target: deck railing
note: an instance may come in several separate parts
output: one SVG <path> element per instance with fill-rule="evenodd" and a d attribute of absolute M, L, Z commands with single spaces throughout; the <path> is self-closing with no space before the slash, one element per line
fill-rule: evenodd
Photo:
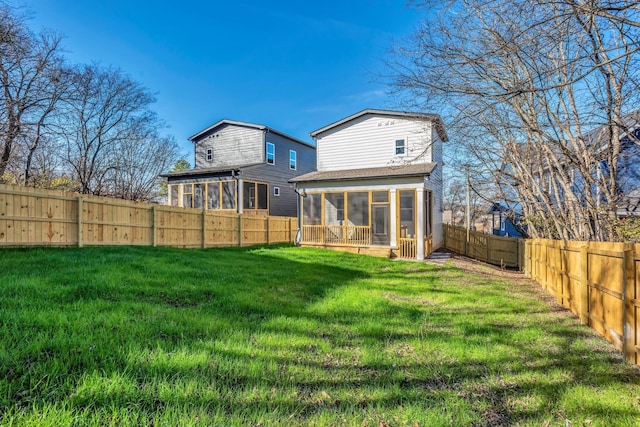
<path fill-rule="evenodd" d="M 363 246 L 368 246 L 372 244 L 371 235 L 371 227 L 367 226 L 349 226 L 331 225 L 327 226 L 317 225 L 306 225 L 302 227 L 302 242 L 305 243 L 332 245 Z"/>
<path fill-rule="evenodd" d="M 417 255 L 417 248 L 416 239 L 410 238 L 399 238 L 399 258 L 406 259 L 415 259 Z"/>

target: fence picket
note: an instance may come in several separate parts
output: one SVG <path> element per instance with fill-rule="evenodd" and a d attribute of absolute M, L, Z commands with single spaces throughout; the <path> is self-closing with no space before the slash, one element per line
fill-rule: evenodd
<path fill-rule="evenodd" d="M 234 212 L 181 208 L 49 190 L 34 189 L 0 184 L 0 247 L 66 246 L 72 245 L 80 246 L 128 245 L 189 247 L 234 246 L 294 242 L 296 218 L 268 217 L 256 217 L 250 226 L 244 224 L 243 217 Z"/>

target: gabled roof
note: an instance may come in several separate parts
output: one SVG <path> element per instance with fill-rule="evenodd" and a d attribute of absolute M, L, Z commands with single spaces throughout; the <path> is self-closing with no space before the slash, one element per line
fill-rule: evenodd
<path fill-rule="evenodd" d="M 629 140 L 637 143 L 640 120 L 640 109 L 627 114 L 622 117 L 620 123 L 613 123 L 620 129 L 620 140 Z M 610 125 L 605 123 L 598 126 L 585 134 L 584 138 L 586 145 L 594 148 L 598 151 L 604 150 L 610 135 Z"/>
<path fill-rule="evenodd" d="M 239 171 L 253 167 L 262 165 L 265 163 L 253 163 L 249 164 L 243 164 L 227 166 L 222 166 L 210 168 L 196 168 L 183 171 L 175 172 L 171 172 L 164 174 L 159 175 L 162 177 L 175 177 L 196 176 L 213 174 L 217 174 L 230 173 L 233 171 Z"/>
<path fill-rule="evenodd" d="M 308 182 L 331 181 L 343 181 L 382 178 L 410 177 L 429 176 L 438 163 L 422 163 L 407 165 L 357 169 L 330 171 L 317 171 L 306 174 L 290 179 L 289 182 Z"/>
<path fill-rule="evenodd" d="M 505 213 L 509 214 L 512 213 L 517 216 L 521 216 L 522 208 L 521 203 L 514 203 L 512 207 L 507 206 L 501 201 L 497 202 L 493 202 L 491 206 L 486 213 L 489 214 Z"/>
<path fill-rule="evenodd" d="M 417 112 L 405 112 L 388 110 L 372 109 L 366 109 L 359 112 L 335 122 L 312 132 L 310 134 L 314 139 L 319 135 L 348 122 L 359 118 L 366 115 L 373 115 L 391 117 L 397 117 L 422 120 L 433 122 L 440 138 L 444 142 L 448 141 L 448 137 L 444 125 L 440 116 L 436 114 L 423 113 Z"/>
<path fill-rule="evenodd" d="M 223 119 L 189 137 L 189 141 L 195 142 L 220 127 L 226 125 L 230 125 L 251 128 L 268 132 L 274 133 L 293 141 L 316 149 L 313 144 L 306 142 L 270 127 L 264 125 L 245 122 Z"/>

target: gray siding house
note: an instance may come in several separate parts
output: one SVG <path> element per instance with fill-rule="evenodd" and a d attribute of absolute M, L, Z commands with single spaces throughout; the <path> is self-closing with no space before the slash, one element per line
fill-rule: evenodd
<path fill-rule="evenodd" d="M 216 210 L 223 210 L 246 214 L 285 216 L 297 216 L 296 208 L 297 198 L 293 187 L 288 180 L 316 169 L 315 147 L 311 144 L 292 137 L 274 129 L 263 125 L 229 120 L 222 120 L 188 138 L 194 143 L 194 168 L 187 171 L 166 174 L 169 193 L 168 204 L 174 206 Z"/>

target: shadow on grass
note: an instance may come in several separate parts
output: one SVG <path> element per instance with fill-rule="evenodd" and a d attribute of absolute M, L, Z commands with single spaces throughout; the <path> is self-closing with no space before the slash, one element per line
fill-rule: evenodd
<path fill-rule="evenodd" d="M 306 251 L 248 248 L 189 250 L 161 248 L 92 248 L 88 249 L 18 251 L 1 254 L 0 262 L 13 270 L 0 280 L 2 341 L 7 351 L 0 353 L 0 375 L 7 379 L 0 386 L 0 409 L 6 411 L 62 403 L 79 412 L 125 413 L 136 407 L 145 417 L 170 409 L 245 417 L 255 423 L 260 416 L 268 420 L 301 424 L 322 414 L 359 420 L 392 413 L 425 420 L 428 412 L 441 414 L 440 424 L 477 425 L 541 424 L 545 420 L 564 425 L 568 415 L 578 412 L 601 421 L 613 416 L 633 421 L 639 406 L 611 406 L 597 401 L 599 389 L 613 394 L 626 383 L 634 386 L 626 391 L 640 393 L 638 369 L 625 364 L 607 345 L 593 346 L 584 341 L 599 339 L 571 318 L 552 313 L 522 288 L 513 294 L 502 292 L 512 288 L 480 278 L 466 278 L 463 287 L 455 281 L 463 276 L 453 267 L 430 267 Z M 586 398 L 568 399 L 577 390 L 591 390 Z"/>

